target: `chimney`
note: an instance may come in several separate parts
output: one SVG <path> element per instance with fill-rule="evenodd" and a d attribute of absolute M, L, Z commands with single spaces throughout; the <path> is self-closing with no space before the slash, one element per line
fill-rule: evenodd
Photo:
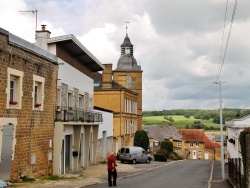
<path fill-rule="evenodd" d="M 102 88 L 105 89 L 105 88 L 108 89 L 112 87 L 112 64 L 103 64 L 105 68 L 104 69 L 102 72 Z"/>
<path fill-rule="evenodd" d="M 51 32 L 47 30 L 46 29 L 46 25 L 41 25 L 41 29 L 40 31 L 36 31 L 36 45 L 41 48 L 47 51 L 48 49 L 47 45 L 46 40 L 50 38 L 50 36 Z"/>

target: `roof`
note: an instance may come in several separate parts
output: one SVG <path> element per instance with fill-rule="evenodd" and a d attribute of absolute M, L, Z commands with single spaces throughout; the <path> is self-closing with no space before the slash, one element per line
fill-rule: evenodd
<path fill-rule="evenodd" d="M 214 149 L 215 147 L 211 140 L 210 140 L 206 134 L 204 134 L 205 148 L 208 149 Z"/>
<path fill-rule="evenodd" d="M 49 44 L 56 43 L 57 45 L 58 46 L 64 49 L 75 58 L 79 60 L 80 62 L 84 62 L 84 66 L 90 67 L 89 68 L 93 71 L 100 71 L 104 69 L 104 67 L 100 61 L 86 48 L 78 41 L 74 35 L 70 34 L 71 35 L 66 35 L 57 37 L 53 37 L 46 40 L 47 43 Z"/>
<path fill-rule="evenodd" d="M 202 142 L 204 142 L 204 130 L 202 129 L 179 129 L 179 131 L 182 136 L 185 140 L 186 141 Z"/>
<path fill-rule="evenodd" d="M 205 144 L 205 148 L 208 149 L 214 149 L 215 147 L 215 145 L 213 143 L 205 133 L 203 129 L 179 129 L 179 131 L 182 135 L 185 140 L 185 141 L 194 142 L 203 142 Z"/>
<path fill-rule="evenodd" d="M 178 131 L 178 130 L 175 126 L 169 125 L 167 126 L 152 125 L 148 126 L 143 126 L 147 132 L 149 137 L 149 138 L 153 138 L 155 140 L 162 141 L 166 139 L 181 140 L 181 136 Z"/>
<path fill-rule="evenodd" d="M 120 45 L 123 46 L 133 46 L 131 42 L 130 43 L 130 39 L 126 33 L 126 37 L 124 38 L 124 42 Z"/>
<path fill-rule="evenodd" d="M 221 147 L 220 143 L 216 142 L 213 142 L 214 148 L 221 148 Z"/>
<path fill-rule="evenodd" d="M 58 58 L 54 55 L 31 43 L 19 37 L 14 35 L 15 34 L 10 33 L 7 31 L 1 28 L 0 29 L 0 34 L 4 34 L 4 35 L 8 36 L 9 43 L 13 45 L 18 46 L 18 47 L 28 51 L 42 57 L 48 60 L 54 64 L 58 64 Z"/>
<path fill-rule="evenodd" d="M 96 110 L 108 112 L 113 113 L 114 111 L 100 107 L 96 106 L 94 106 L 94 110 Z"/>
<path fill-rule="evenodd" d="M 139 94 L 121 85 L 113 80 L 112 79 L 111 88 L 107 88 L 103 89 L 102 86 L 102 74 L 98 72 L 96 72 L 93 74 L 94 84 L 94 90 L 125 90 L 131 93 L 138 95 Z"/>

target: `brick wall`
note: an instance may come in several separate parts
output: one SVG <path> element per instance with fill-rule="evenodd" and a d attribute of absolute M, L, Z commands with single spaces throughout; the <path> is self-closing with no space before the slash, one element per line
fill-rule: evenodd
<path fill-rule="evenodd" d="M 47 59 L 33 53 L 22 48 L 8 43 L 8 36 L 0 32 L 0 109 L 0 118 L 17 118 L 17 122 L 15 135 L 16 143 L 14 149 L 14 158 L 12 162 L 11 173 L 11 180 L 17 180 L 22 175 L 33 177 L 47 175 L 52 173 L 52 160 L 48 161 L 48 153 L 53 151 L 53 148 L 49 146 L 50 140 L 53 140 L 53 131 L 55 114 L 56 98 L 56 92 L 57 74 L 58 66 Z M 24 73 L 22 89 L 23 92 L 21 109 L 6 109 L 6 103 L 7 97 L 6 93 L 7 81 L 7 67 L 21 71 Z M 44 93 L 44 106 L 43 111 L 32 110 L 33 74 L 45 78 Z M 31 165 L 30 160 L 31 155 L 36 155 L 36 163 Z"/>

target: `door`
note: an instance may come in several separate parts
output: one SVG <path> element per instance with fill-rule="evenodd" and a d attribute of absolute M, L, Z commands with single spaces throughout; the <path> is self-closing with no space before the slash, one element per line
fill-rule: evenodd
<path fill-rule="evenodd" d="M 107 153 L 107 132 L 105 131 L 103 131 L 102 138 L 102 157 L 104 160 L 107 156 L 106 157 Z"/>
<path fill-rule="evenodd" d="M 71 141 L 71 137 L 70 135 L 66 135 L 65 138 L 65 170 L 67 173 L 67 170 L 70 170 L 70 161 L 71 147 L 70 149 Z"/>
<path fill-rule="evenodd" d="M 1 180 L 8 180 L 10 179 L 11 169 L 12 154 L 13 150 L 12 149 L 13 139 L 13 135 L 14 125 L 3 125 L 2 130 L 2 143 L 1 160 L 0 177 Z"/>
<path fill-rule="evenodd" d="M 65 162 L 65 151 L 64 153 L 65 149 L 64 151 L 65 145 L 64 144 L 64 140 L 62 140 L 62 144 L 61 157 L 61 172 L 59 173 L 64 174 L 65 174 L 65 172 L 64 168 L 65 166 L 64 167 Z"/>
<path fill-rule="evenodd" d="M 207 152 L 205 154 L 205 158 L 206 160 L 209 159 L 209 156 Z"/>
<path fill-rule="evenodd" d="M 197 154 L 196 150 L 193 150 L 193 159 L 197 159 Z"/>

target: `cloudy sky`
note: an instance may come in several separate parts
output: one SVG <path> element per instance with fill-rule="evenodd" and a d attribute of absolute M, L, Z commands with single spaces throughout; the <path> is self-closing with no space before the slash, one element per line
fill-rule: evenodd
<path fill-rule="evenodd" d="M 103 64 L 112 63 L 115 69 L 120 55 L 120 46 L 124 39 L 126 31 L 126 21 L 128 21 L 128 34 L 134 46 L 134 56 L 143 70 L 143 110 L 156 110 L 186 108 L 219 109 L 219 86 L 213 82 L 222 81 L 221 93 L 224 108 L 250 108 L 250 42 L 249 38 L 250 28 L 250 1 L 246 0 L 131 0 L 29 0 L 0 0 L 0 27 L 30 42 L 35 42 L 36 16 L 32 11 L 37 10 L 37 27 L 40 31 L 40 25 L 45 23 L 52 37 L 68 34 L 74 34 Z"/>

